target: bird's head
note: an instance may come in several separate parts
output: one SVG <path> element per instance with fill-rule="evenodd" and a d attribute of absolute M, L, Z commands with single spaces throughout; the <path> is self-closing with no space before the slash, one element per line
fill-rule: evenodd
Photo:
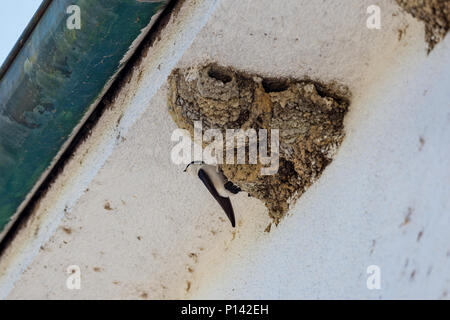
<path fill-rule="evenodd" d="M 197 175 L 200 168 L 204 163 L 203 161 L 191 161 L 193 162 L 189 163 L 183 171 L 193 175 Z"/>

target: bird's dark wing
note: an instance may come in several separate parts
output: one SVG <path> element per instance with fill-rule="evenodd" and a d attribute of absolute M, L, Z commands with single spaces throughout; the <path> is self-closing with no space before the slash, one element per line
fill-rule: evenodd
<path fill-rule="evenodd" d="M 212 182 L 209 177 L 203 169 L 198 170 L 198 175 L 201 181 L 202 181 L 209 191 L 220 205 L 225 212 L 230 221 L 232 225 L 232 227 L 235 227 L 235 218 L 233 208 L 230 199 L 219 195 Z"/>
<path fill-rule="evenodd" d="M 224 185 L 224 188 L 234 194 L 236 194 L 242 191 L 239 186 L 234 185 L 231 181 L 227 181 Z"/>

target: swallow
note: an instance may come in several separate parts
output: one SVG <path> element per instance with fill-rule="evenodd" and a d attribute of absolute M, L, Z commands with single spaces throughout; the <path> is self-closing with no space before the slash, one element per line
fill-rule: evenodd
<path fill-rule="evenodd" d="M 217 166 L 208 165 L 201 161 L 192 161 L 183 171 L 197 176 L 203 183 L 211 194 L 223 209 L 230 221 L 233 228 L 235 227 L 235 217 L 233 208 L 231 202 L 230 197 L 240 192 L 242 190 L 231 182 L 227 180 Z"/>

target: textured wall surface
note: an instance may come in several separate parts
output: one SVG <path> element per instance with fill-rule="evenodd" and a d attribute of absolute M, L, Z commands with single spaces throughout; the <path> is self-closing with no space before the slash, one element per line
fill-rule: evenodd
<path fill-rule="evenodd" d="M 187 0 L 181 9 L 161 33 L 161 39 L 153 44 L 115 100 L 36 209 L 27 227 L 21 230 L 0 261 L 0 296 L 8 298 L 369 298 L 446 298 L 450 289 L 450 173 L 449 169 L 450 115 L 450 38 L 446 38 L 427 56 L 427 44 L 424 40 L 424 25 L 402 11 L 393 0 L 374 1 L 381 9 L 381 30 L 369 30 L 366 26 L 367 8 L 373 1 L 345 0 L 311 1 L 285 0 L 282 6 L 270 0 L 254 1 L 228 0 L 213 1 Z M 183 167 L 170 162 L 171 134 L 175 126 L 167 111 L 167 77 L 175 67 L 186 67 L 213 62 L 269 77 L 281 76 L 341 82 L 349 87 L 354 95 L 345 122 L 346 136 L 334 160 L 324 171 L 320 179 L 307 190 L 277 227 L 265 234 L 264 229 L 270 221 L 265 206 L 257 200 L 241 195 L 233 199 L 238 226 L 234 231 L 224 219 L 224 213 L 198 180 L 182 173 Z M 78 264 L 82 277 L 81 290 L 68 290 L 66 267 Z M 381 290 L 368 290 L 366 269 L 369 265 L 378 265 L 381 271 Z"/>

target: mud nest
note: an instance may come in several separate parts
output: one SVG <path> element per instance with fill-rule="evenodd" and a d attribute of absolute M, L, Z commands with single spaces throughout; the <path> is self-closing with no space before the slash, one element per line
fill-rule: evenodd
<path fill-rule="evenodd" d="M 428 53 L 433 49 L 436 44 L 445 38 L 450 26 L 450 0 L 396 0 L 399 5 L 407 12 L 417 19 L 423 21 L 425 24 L 425 37 L 428 44 Z"/>
<path fill-rule="evenodd" d="M 350 94 L 348 88 L 337 83 L 325 84 L 310 80 L 270 79 L 238 71 L 231 68 L 212 64 L 204 66 L 174 70 L 169 77 L 168 105 L 170 114 L 178 127 L 188 130 L 193 137 L 194 121 L 202 121 L 203 131 L 210 129 L 219 129 L 225 133 L 225 129 L 268 129 L 279 129 L 279 171 L 273 175 L 260 175 L 261 164 L 222 164 L 221 168 L 226 177 L 244 191 L 263 201 L 268 209 L 270 217 L 277 223 L 289 209 L 289 205 L 299 197 L 312 183 L 318 179 L 325 168 L 332 160 L 344 137 L 343 120 L 348 109 Z"/>

